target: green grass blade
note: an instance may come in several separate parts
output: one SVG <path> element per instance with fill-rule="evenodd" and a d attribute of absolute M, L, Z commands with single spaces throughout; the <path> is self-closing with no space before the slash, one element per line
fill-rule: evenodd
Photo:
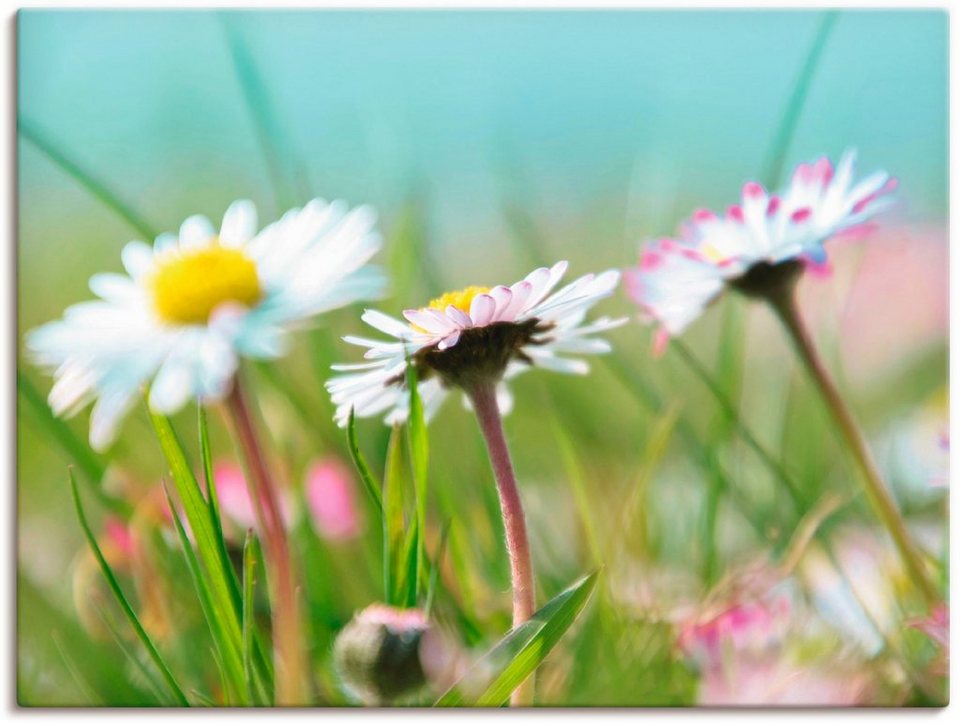
<path fill-rule="evenodd" d="M 230 559 L 229 554 L 223 534 L 218 495 L 213 471 L 212 458 L 206 414 L 202 405 L 198 403 L 198 427 L 202 466 L 207 494 L 207 504 L 211 523 L 218 546 L 218 550 L 223 568 L 227 571 L 231 593 L 234 599 L 235 608 L 239 608 L 241 604 L 240 584 Z"/>
<path fill-rule="evenodd" d="M 418 390 L 417 371 L 411 363 L 407 365 L 406 376 L 410 397 L 410 409 L 408 423 L 408 440 L 413 476 L 416 511 L 416 526 L 418 530 L 416 550 L 416 565 L 413 582 L 415 599 L 420 596 L 421 582 L 425 576 L 421 573 L 425 570 L 426 560 L 424 545 L 426 522 L 427 483 L 429 450 L 428 434 L 424 414 L 424 409 Z"/>
<path fill-rule="evenodd" d="M 289 169 L 296 154 L 290 153 L 284 140 L 289 138 L 289 133 L 283 132 L 272 108 L 267 85 L 259 72 L 253 57 L 234 25 L 225 14 L 220 14 L 222 25 L 237 78 L 248 110 L 255 126 L 258 142 L 268 167 L 275 195 L 278 212 L 294 204 L 295 200 L 294 186 L 291 180 L 295 174 Z"/>
<path fill-rule="evenodd" d="M 403 427 L 398 425 L 393 428 L 387 450 L 387 457 L 384 475 L 382 526 L 383 530 L 384 580 L 385 595 L 388 604 L 397 605 L 402 604 L 400 584 L 404 576 L 405 560 L 403 553 L 406 534 L 406 527 L 404 515 L 404 490 L 407 471 L 403 451 Z"/>
<path fill-rule="evenodd" d="M 170 468 L 173 482 L 197 545 L 197 552 L 208 577 L 213 604 L 223 618 L 225 633 L 234 649 L 240 650 L 241 640 L 239 616 L 240 612 L 231 589 L 230 578 L 234 573 L 221 556 L 222 536 L 218 535 L 211 520 L 208 504 L 192 471 L 182 447 L 169 420 L 163 416 L 149 411 L 162 449 Z"/>
<path fill-rule="evenodd" d="M 383 515 L 383 497 L 380 485 L 376 480 L 359 448 L 356 434 L 355 415 L 351 408 L 347 429 L 347 436 L 348 446 L 352 459 L 360 477 L 365 490 L 373 502 L 379 515 Z"/>
<path fill-rule="evenodd" d="M 60 148 L 29 121 L 21 117 L 18 120 L 18 134 L 28 141 L 88 191 L 93 196 L 123 219 L 147 240 L 152 240 L 158 235 L 150 224 L 127 204 L 119 199 L 112 191 Z"/>
<path fill-rule="evenodd" d="M 242 640 L 243 648 L 242 652 L 244 675 L 249 697 L 256 703 L 262 705 L 268 704 L 269 698 L 263 683 L 257 674 L 257 668 L 255 658 L 257 641 L 255 625 L 254 591 L 256 582 L 256 568 L 259 557 L 259 544 L 252 531 L 247 531 L 243 550 L 243 585 L 242 608 Z"/>
<path fill-rule="evenodd" d="M 424 607 L 425 615 L 428 619 L 432 611 L 439 579 L 439 572 L 442 566 L 445 553 L 448 541 L 448 537 L 451 525 L 449 520 L 443 524 L 440 538 L 434 558 L 431 566 Z"/>
<path fill-rule="evenodd" d="M 589 551 L 594 565 L 600 565 L 604 563 L 599 534 L 593 517 L 582 466 L 579 461 L 572 442 L 558 422 L 555 414 L 550 414 L 554 437 L 569 482 L 573 491 L 576 504 L 581 520 Z"/>
<path fill-rule="evenodd" d="M 479 661 L 434 704 L 437 706 L 503 706 L 508 700 L 510 695 L 541 663 L 576 619 L 588 601 L 596 584 L 599 572 L 595 572 L 578 581 L 555 597 L 534 614 L 532 618 L 510 632 Z M 465 691 L 480 691 L 470 695 Z"/>
<path fill-rule="evenodd" d="M 249 700 L 246 696 L 240 650 L 232 646 L 229 638 L 225 633 L 222 620 L 213 604 L 211 592 L 190 541 L 184 529 L 166 481 L 161 478 L 161 484 L 190 574 L 196 590 L 202 613 L 207 623 L 214 645 L 215 658 L 221 675 L 228 684 L 224 686 L 229 702 L 238 701 L 242 704 L 248 704 Z"/>
<path fill-rule="evenodd" d="M 835 10 L 823 12 L 816 32 L 810 46 L 772 141 L 768 161 L 765 165 L 761 176 L 769 188 L 779 183 L 787 153 L 798 123 L 818 65 L 831 32 L 840 12 Z"/>
<path fill-rule="evenodd" d="M 98 563 L 107 583 L 138 638 L 147 650 L 148 654 L 160 672 L 179 705 L 189 707 L 189 703 L 173 674 L 144 628 L 122 590 L 111 568 L 102 553 L 85 515 L 72 467 L 69 471 L 69 479 L 76 512 L 84 534 Z"/>

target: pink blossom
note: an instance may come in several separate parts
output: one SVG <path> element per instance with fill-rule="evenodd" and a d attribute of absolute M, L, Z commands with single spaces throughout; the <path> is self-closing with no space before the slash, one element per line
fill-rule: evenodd
<path fill-rule="evenodd" d="M 337 541 L 347 540 L 357 536 L 362 530 L 362 521 L 356 504 L 353 479 L 349 471 L 339 460 L 332 458 L 324 458 L 314 462 L 308 467 L 305 484 L 305 493 L 308 510 L 317 534 L 327 539 Z"/>
<path fill-rule="evenodd" d="M 220 508 L 224 516 L 241 529 L 258 528 L 256 514 L 249 491 L 244 472 L 241 466 L 232 461 L 220 460 L 214 464 L 213 474 Z M 288 495 L 281 495 L 280 500 L 281 511 L 285 524 L 289 527 L 293 519 L 293 510 Z"/>

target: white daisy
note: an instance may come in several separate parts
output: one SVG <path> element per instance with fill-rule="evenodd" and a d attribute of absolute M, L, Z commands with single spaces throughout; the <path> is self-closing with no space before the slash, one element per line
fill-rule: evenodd
<path fill-rule="evenodd" d="M 722 217 L 706 210 L 697 211 L 683 229 L 680 240 L 666 239 L 645 244 L 638 266 L 625 272 L 625 284 L 630 295 L 668 335 L 679 335 L 729 283 L 747 293 L 763 293 L 772 279 L 771 268 L 776 278 L 798 272 L 802 263 L 819 265 L 826 263 L 825 240 L 842 235 L 856 235 L 869 230 L 868 221 L 891 202 L 888 195 L 896 186 L 896 180 L 881 170 L 854 184 L 854 151 L 844 153 L 835 171 L 827 157 L 797 166 L 788 189 L 779 194 L 770 194 L 759 184 L 751 181 L 743 186 L 741 205 L 731 206 Z"/>
<path fill-rule="evenodd" d="M 394 339 L 386 341 L 349 336 L 344 340 L 366 348 L 366 363 L 334 365 L 333 369 L 350 373 L 330 379 L 326 385 L 337 408 L 335 418 L 341 427 L 347 423 L 351 408 L 360 418 L 385 413 L 387 424 L 404 420 L 408 412 L 408 393 L 405 387 L 405 372 L 408 358 L 417 370 L 420 393 L 428 419 L 437 409 L 452 386 L 468 391 L 478 382 L 508 380 L 533 365 L 566 373 L 585 374 L 590 369 L 586 361 L 560 356 L 564 353 L 603 353 L 611 350 L 608 342 L 590 335 L 622 325 L 627 320 L 604 317 L 584 326 L 585 313 L 598 301 L 612 294 L 620 278 L 617 270 L 584 276 L 551 294 L 568 267 L 563 260 L 550 268 L 539 268 L 512 286 L 481 287 L 475 286 L 442 295 L 423 308 L 403 311 L 407 323 L 370 309 L 361 316 L 366 323 Z M 502 413 L 510 408 L 510 396 L 502 381 L 497 389 Z"/>
<path fill-rule="evenodd" d="M 148 402 L 155 411 L 169 415 L 193 398 L 216 399 L 227 394 L 240 357 L 273 358 L 283 354 L 285 333 L 316 314 L 363 299 L 377 298 L 384 284 L 379 269 L 365 265 L 381 246 L 381 237 L 375 230 L 375 213 L 368 206 L 349 210 L 345 202 L 315 199 L 300 209 L 293 209 L 258 233 L 256 210 L 250 201 L 237 201 L 228 208 L 218 233 L 207 218 L 197 215 L 184 220 L 178 234 L 160 234 L 152 247 L 138 240 L 125 245 L 121 257 L 127 274 L 101 273 L 90 278 L 90 288 L 100 299 L 68 307 L 63 318 L 28 332 L 25 343 L 33 359 L 54 374 L 55 383 L 48 400 L 55 414 L 69 416 L 96 399 L 90 422 L 90 444 L 101 451 L 114 439 L 118 422 L 135 401 L 143 385 L 152 379 Z"/>

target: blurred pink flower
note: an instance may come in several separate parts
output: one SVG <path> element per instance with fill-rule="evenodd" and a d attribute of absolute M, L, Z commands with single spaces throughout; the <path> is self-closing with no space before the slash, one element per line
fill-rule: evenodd
<path fill-rule="evenodd" d="M 941 603 L 932 610 L 929 617 L 910 620 L 908 625 L 926 634 L 938 649 L 938 653 L 931 666 L 931 671 L 940 676 L 946 676 L 949 671 L 949 609 L 945 603 Z"/>
<path fill-rule="evenodd" d="M 790 612 L 790 602 L 786 596 L 778 596 L 770 603 L 756 601 L 735 603 L 708 619 L 692 621 L 681 627 L 677 643 L 685 654 L 697 661 L 703 670 L 721 666 L 726 654 L 750 650 L 764 650 L 776 644 L 780 639 Z"/>
<path fill-rule="evenodd" d="M 106 541 L 113 550 L 124 559 L 127 560 L 133 557 L 135 550 L 135 541 L 131 531 L 127 524 L 122 520 L 116 517 L 111 516 L 106 519 L 104 523 L 104 536 Z"/>
<path fill-rule="evenodd" d="M 257 527 L 256 513 L 253 506 L 243 468 L 234 462 L 226 460 L 219 460 L 214 464 L 213 473 L 220 508 L 223 515 L 238 527 L 244 530 Z M 293 508 L 288 495 L 281 493 L 281 511 L 286 527 L 291 526 L 293 519 Z"/>
<path fill-rule="evenodd" d="M 737 660 L 735 672 L 731 675 L 721 670 L 706 671 L 701 680 L 698 699 L 699 705 L 712 706 L 774 705 L 819 706 L 853 706 L 863 702 L 866 689 L 866 680 L 859 674 L 843 675 L 829 669 L 798 665 L 778 659 L 774 655 L 758 660 Z"/>
<path fill-rule="evenodd" d="M 305 485 L 305 493 L 307 506 L 314 528 L 318 535 L 328 540 L 341 541 L 356 537 L 362 530 L 362 520 L 356 504 L 353 477 L 343 463 L 332 457 L 315 460 L 307 469 Z"/>

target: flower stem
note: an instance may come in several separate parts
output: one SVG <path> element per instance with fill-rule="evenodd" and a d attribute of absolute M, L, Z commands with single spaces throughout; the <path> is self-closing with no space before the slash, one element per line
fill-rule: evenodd
<path fill-rule="evenodd" d="M 469 393 L 487 448 L 497 485 L 503 519 L 510 562 L 513 593 L 513 628 L 517 627 L 531 617 L 535 610 L 534 576 L 524 513 L 508 448 L 506 442 L 494 384 L 490 382 L 482 382 L 475 385 Z M 511 705 L 529 706 L 533 704 L 534 678 L 532 673 L 527 680 L 515 689 L 511 697 Z"/>
<path fill-rule="evenodd" d="M 921 553 L 912 541 L 903 518 L 871 454 L 864 435 L 817 352 L 814 342 L 797 309 L 792 284 L 775 293 L 768 294 L 767 299 L 792 339 L 798 353 L 816 385 L 860 468 L 867 493 L 878 515 L 894 541 L 914 583 L 931 607 L 941 599 L 929 575 Z"/>
<path fill-rule="evenodd" d="M 247 484 L 265 545 L 272 592 L 272 626 L 274 646 L 276 692 L 275 703 L 282 706 L 307 704 L 299 607 L 288 541 L 278 495 L 267 468 L 265 457 L 238 376 L 227 399 L 227 404 L 248 470 Z"/>

